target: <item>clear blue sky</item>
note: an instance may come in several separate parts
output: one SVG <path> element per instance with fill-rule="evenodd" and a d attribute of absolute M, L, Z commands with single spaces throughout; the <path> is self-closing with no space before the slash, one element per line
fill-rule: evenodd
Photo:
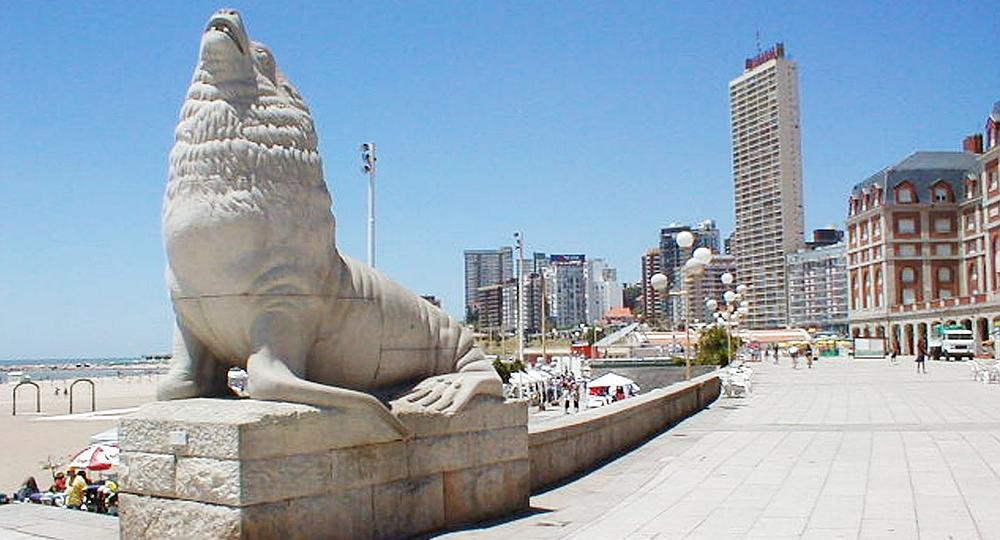
<path fill-rule="evenodd" d="M 512 231 L 523 230 L 529 250 L 584 253 L 608 259 L 625 281 L 638 279 L 640 254 L 655 243 L 660 225 L 714 218 L 727 233 L 733 222 L 727 85 L 754 51 L 757 29 L 765 45 L 779 40 L 799 63 L 807 228 L 843 222 L 846 194 L 853 183 L 916 150 L 958 150 L 963 136 L 980 131 L 993 102 L 1000 99 L 1000 48 L 993 37 L 998 19 L 996 1 L 954 3 L 778 2 L 370 2 L 346 3 L 239 3 L 252 38 L 270 45 L 280 65 L 310 103 L 319 131 L 326 179 L 334 197 L 340 249 L 363 260 L 365 251 L 366 183 L 358 168 L 357 144 L 372 139 L 380 146 L 378 267 L 413 290 L 442 297 L 448 311 L 462 315 L 462 250 L 510 244 Z M 168 350 L 172 313 L 164 287 L 160 208 L 174 124 L 196 60 L 200 34 L 217 3 L 185 2 L 132 3 L 6 2 L 0 15 L 0 358 L 131 355 Z"/>

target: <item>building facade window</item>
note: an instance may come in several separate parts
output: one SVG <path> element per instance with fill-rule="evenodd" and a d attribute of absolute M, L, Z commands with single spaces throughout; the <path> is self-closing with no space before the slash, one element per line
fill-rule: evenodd
<path fill-rule="evenodd" d="M 897 231 L 901 234 L 915 234 L 916 230 L 915 221 L 913 218 L 899 218 L 897 221 Z"/>
<path fill-rule="evenodd" d="M 998 286 L 998 282 L 1000 282 L 1000 238 L 994 238 L 993 242 L 993 282 L 992 286 L 993 290 L 997 290 Z"/>
<path fill-rule="evenodd" d="M 951 244 L 937 244 L 935 247 L 936 254 L 939 256 L 952 256 L 952 248 Z"/>
<path fill-rule="evenodd" d="M 857 274 L 854 272 L 852 272 L 850 277 L 851 287 L 851 309 L 858 309 L 858 287 Z"/>
<path fill-rule="evenodd" d="M 951 269 L 947 267 L 940 267 L 937 271 L 937 276 L 939 283 L 950 284 L 952 279 Z"/>
<path fill-rule="evenodd" d="M 912 244 L 902 244 L 897 246 L 897 252 L 899 256 L 908 257 L 913 257 L 917 255 L 917 249 L 916 245 Z"/>
<path fill-rule="evenodd" d="M 951 219 L 942 217 L 934 219 L 934 228 L 935 232 L 940 233 L 951 233 Z"/>
<path fill-rule="evenodd" d="M 909 182 L 903 182 L 895 187 L 895 198 L 897 203 L 905 204 L 918 203 L 915 191 Z"/>
<path fill-rule="evenodd" d="M 954 202 L 954 197 L 952 189 L 947 183 L 939 182 L 932 187 L 932 200 L 939 203 Z"/>
<path fill-rule="evenodd" d="M 869 279 L 867 270 L 862 270 L 861 274 L 860 293 L 860 307 L 864 309 L 869 307 Z"/>
<path fill-rule="evenodd" d="M 914 304 L 916 301 L 915 289 L 911 288 L 904 288 L 902 291 L 902 304 L 906 305 L 910 304 Z"/>
<path fill-rule="evenodd" d="M 875 269 L 875 275 L 874 281 L 875 289 L 873 301 L 874 307 L 881 307 L 881 300 L 883 288 L 883 284 L 882 273 L 880 269 Z"/>
<path fill-rule="evenodd" d="M 909 267 L 904 267 L 901 272 L 900 278 L 903 283 L 909 284 L 915 282 L 915 272 L 913 268 Z"/>

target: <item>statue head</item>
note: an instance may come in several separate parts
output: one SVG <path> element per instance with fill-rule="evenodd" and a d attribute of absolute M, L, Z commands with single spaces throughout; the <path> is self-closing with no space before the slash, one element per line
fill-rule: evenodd
<path fill-rule="evenodd" d="M 318 142 L 310 112 L 302 97 L 278 67 L 273 54 L 265 45 L 250 40 L 241 16 L 236 10 L 222 9 L 210 17 L 202 34 L 198 61 L 176 131 L 176 143 L 171 158 L 171 181 L 225 181 L 228 190 L 248 189 L 251 184 L 293 184 L 315 192 L 329 211 L 329 195 L 322 177 L 321 161 L 317 150 Z"/>
<path fill-rule="evenodd" d="M 331 199 L 324 181 L 317 137 L 311 114 L 302 97 L 281 71 L 271 51 L 265 45 L 251 40 L 239 12 L 225 8 L 210 16 L 201 35 L 199 56 L 175 132 L 175 143 L 170 155 L 170 172 L 164 203 L 164 229 L 167 240 L 168 257 L 178 277 L 194 272 L 182 267 L 185 261 L 202 261 L 216 248 L 209 239 L 232 249 L 236 242 L 272 253 L 280 246 L 293 246 L 304 266 L 321 269 L 334 241 L 334 220 L 330 209 Z M 237 240 L 221 238 L 226 234 L 238 235 Z M 222 289 L 222 285 L 214 284 L 206 289 Z"/>
<path fill-rule="evenodd" d="M 231 67 L 234 75 L 248 74 L 251 69 L 252 58 L 249 39 L 240 14 L 234 9 L 222 9 L 211 16 L 207 24 L 201 40 L 201 62 L 222 68 Z"/>

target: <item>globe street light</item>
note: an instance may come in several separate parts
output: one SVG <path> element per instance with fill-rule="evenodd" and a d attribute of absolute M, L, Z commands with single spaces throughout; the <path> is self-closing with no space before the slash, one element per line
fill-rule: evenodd
<path fill-rule="evenodd" d="M 749 288 L 746 284 L 738 284 L 734 290 L 726 290 L 723 295 L 723 298 L 726 303 L 726 309 L 716 313 L 717 320 L 726 327 L 727 335 L 727 356 L 730 361 L 732 358 L 731 342 L 732 336 L 732 329 L 738 325 L 742 319 L 747 317 L 749 313 L 749 302 L 744 298 Z M 732 285 L 735 279 L 732 273 L 726 272 L 720 276 L 720 281 L 727 287 Z M 711 305 L 718 307 L 718 303 L 714 301 Z"/>
<path fill-rule="evenodd" d="M 662 293 L 666 292 L 667 296 L 683 296 L 687 294 L 686 290 L 667 292 L 669 281 L 666 275 L 659 273 L 655 273 L 649 280 L 650 284 L 657 292 Z M 684 320 L 686 336 L 685 355 L 686 374 L 686 378 L 690 380 L 690 341 L 686 315 Z M 694 259 L 689 259 L 686 263 L 691 263 Z M 685 263 L 685 267 L 689 266 Z M 701 266 L 697 264 L 695 266 Z M 673 336 L 673 332 L 670 334 Z"/>
<path fill-rule="evenodd" d="M 696 260 L 700 262 L 701 264 L 706 265 L 710 263 L 712 259 L 712 254 L 710 249 L 706 247 L 698 247 L 693 253 L 692 257 Z"/>
<path fill-rule="evenodd" d="M 659 272 L 650 277 L 649 283 L 656 291 L 661 293 L 667 289 L 668 283 L 669 280 L 665 274 Z"/>
<path fill-rule="evenodd" d="M 693 273 L 698 275 L 704 268 L 704 264 L 699 260 L 693 257 L 691 257 L 685 261 L 683 268 L 685 272 Z"/>
<path fill-rule="evenodd" d="M 694 235 L 690 231 L 684 231 L 679 232 L 675 238 L 676 246 L 686 249 L 692 247 L 694 243 Z"/>

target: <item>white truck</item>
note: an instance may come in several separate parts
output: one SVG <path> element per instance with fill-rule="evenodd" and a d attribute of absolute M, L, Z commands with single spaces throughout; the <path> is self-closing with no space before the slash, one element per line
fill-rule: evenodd
<path fill-rule="evenodd" d="M 962 326 L 952 325 L 939 325 L 933 325 L 928 341 L 928 353 L 931 358 L 952 360 L 962 358 L 973 358 L 975 350 L 973 333 Z"/>

